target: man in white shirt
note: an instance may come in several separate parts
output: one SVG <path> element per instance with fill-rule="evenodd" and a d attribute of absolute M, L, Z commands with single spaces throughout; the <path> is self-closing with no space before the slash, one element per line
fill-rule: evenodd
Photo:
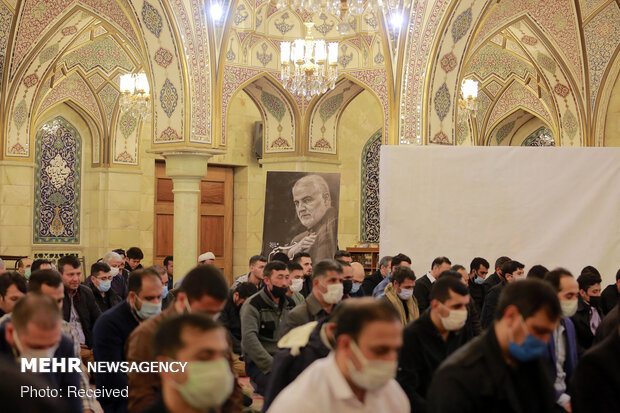
<path fill-rule="evenodd" d="M 345 301 L 336 326 L 336 348 L 328 357 L 316 361 L 277 396 L 267 413 L 283 413 L 336 412 L 340 413 L 355 412 L 376 412 L 409 413 L 410 407 L 407 397 L 394 378 L 396 374 L 398 351 L 402 344 L 402 324 L 394 308 L 387 303 L 369 298 L 360 298 Z M 313 397 L 307 397 L 307 388 L 313 388 Z"/>

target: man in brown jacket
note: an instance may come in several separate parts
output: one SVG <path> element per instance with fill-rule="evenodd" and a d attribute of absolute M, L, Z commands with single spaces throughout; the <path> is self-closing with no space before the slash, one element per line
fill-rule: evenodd
<path fill-rule="evenodd" d="M 419 318 L 419 311 L 416 298 L 413 294 L 416 277 L 413 271 L 407 267 L 396 267 L 393 271 L 391 277 L 392 281 L 385 287 L 385 295 L 382 299 L 394 306 L 400 317 L 401 323 L 405 325 Z"/>
<path fill-rule="evenodd" d="M 157 329 L 163 321 L 172 316 L 186 312 L 202 312 L 214 317 L 224 308 L 228 293 L 228 283 L 219 269 L 212 265 L 202 265 L 191 270 L 183 280 L 175 302 L 163 312 L 143 322 L 131 334 L 128 341 L 126 358 L 128 362 L 135 362 L 154 361 L 152 350 L 153 337 Z M 161 378 L 155 373 L 146 373 L 134 372 L 129 374 L 129 412 L 141 412 L 148 408 L 156 402 L 161 392 Z"/>

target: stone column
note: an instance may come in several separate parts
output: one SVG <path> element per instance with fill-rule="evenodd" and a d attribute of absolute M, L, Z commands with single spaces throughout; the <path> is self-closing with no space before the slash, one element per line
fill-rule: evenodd
<path fill-rule="evenodd" d="M 164 158 L 166 162 L 166 174 L 173 180 L 174 206 L 174 220 L 173 251 L 175 271 L 175 282 L 182 278 L 197 264 L 198 250 L 198 211 L 200 200 L 200 181 L 206 175 L 208 159 L 212 156 L 224 152 L 220 150 L 185 148 L 173 148 L 169 150 L 158 151 Z"/>

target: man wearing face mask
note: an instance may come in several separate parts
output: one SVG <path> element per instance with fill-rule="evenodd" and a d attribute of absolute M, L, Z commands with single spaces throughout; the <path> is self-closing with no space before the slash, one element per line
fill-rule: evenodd
<path fill-rule="evenodd" d="M 282 327 L 287 316 L 295 306 L 293 300 L 286 295 L 289 285 L 287 265 L 278 260 L 267 263 L 264 272 L 264 279 L 265 287 L 246 301 L 241 308 L 242 347 L 246 363 L 246 371 L 257 394 L 264 394 L 265 388 L 271 368 L 273 357 L 277 350 L 277 343 L 282 334 Z"/>
<path fill-rule="evenodd" d="M 342 298 L 344 293 L 343 278 L 343 269 L 341 264 L 334 260 L 329 259 L 321 261 L 313 267 L 313 287 L 311 292 L 305 300 L 305 301 L 292 310 L 286 319 L 282 333 L 284 335 L 294 328 L 305 324 L 312 321 L 319 321 L 327 317 L 332 311 L 334 307 Z"/>
<path fill-rule="evenodd" d="M 50 297 L 40 294 L 27 294 L 16 305 L 12 313 L 10 321 L 0 326 L 0 354 L 13 359 L 19 364 L 22 358 L 29 360 L 43 358 L 65 359 L 75 357 L 73 346 L 70 339 L 62 335 L 61 326 L 61 315 L 57 303 Z M 80 388 L 80 376 L 78 372 L 59 372 L 39 373 L 47 380 L 50 387 L 61 391 L 67 404 L 65 412 L 79 413 L 83 411 L 82 401 L 79 397 L 66 393 L 66 389 L 70 386 L 75 386 L 76 390 Z M 3 408 L 9 408 L 5 404 Z"/>
<path fill-rule="evenodd" d="M 29 279 L 31 272 L 31 268 L 33 261 L 30 257 L 26 257 L 18 260 L 17 260 L 15 268 L 18 273 L 27 279 Z"/>
<path fill-rule="evenodd" d="M 470 264 L 470 270 L 468 283 L 468 287 L 471 297 L 477 308 L 479 314 L 482 310 L 484 299 L 484 288 L 483 284 L 488 274 L 489 264 L 486 259 L 479 257 L 475 257 Z"/>
<path fill-rule="evenodd" d="M 402 325 L 394 308 L 386 302 L 369 298 L 360 298 L 355 300 L 346 300 L 338 318 L 336 330 L 336 348 L 329 356 L 315 362 L 278 395 L 269 409 L 267 413 L 354 412 L 377 412 L 408 413 L 410 409 L 407 397 L 394 379 L 396 373 L 398 352 L 402 342 Z M 312 396 L 308 397 L 308 389 L 312 389 Z"/>
<path fill-rule="evenodd" d="M 128 362 L 149 362 L 154 361 L 152 351 L 153 336 L 158 327 L 168 318 L 180 314 L 197 312 L 206 314 L 211 317 L 216 317 L 224 308 L 229 291 L 228 284 L 220 269 L 210 264 L 196 266 L 182 280 L 175 302 L 164 311 L 142 322 L 130 335 L 126 346 L 127 351 L 126 356 Z M 156 401 L 161 389 L 160 377 L 153 373 L 130 372 L 128 375 L 129 379 L 129 398 L 128 411 L 133 412 L 141 412 L 150 406 Z M 159 286 L 161 290 L 161 279 Z"/>
<path fill-rule="evenodd" d="M 562 311 L 562 317 L 556 328 L 552 334 L 547 347 L 547 357 L 554 381 L 554 387 L 556 391 L 556 403 L 560 411 L 572 412 L 571 397 L 567 393 L 567 387 L 577 363 L 577 345 L 575 328 L 570 318 L 577 311 L 579 291 L 578 283 L 567 269 L 558 268 L 547 273 L 544 278 L 556 291 Z"/>
<path fill-rule="evenodd" d="M 303 267 L 299 264 L 293 261 L 289 261 L 287 265 L 289 273 L 289 288 L 286 294 L 294 301 L 296 306 L 304 302 L 305 298 L 301 293 L 304 283 Z"/>
<path fill-rule="evenodd" d="M 91 267 L 91 275 L 85 284 L 92 290 L 96 302 L 101 312 L 104 312 L 122 301 L 122 298 L 115 291 L 111 289 L 112 278 L 110 266 L 102 262 L 96 262 Z"/>
<path fill-rule="evenodd" d="M 105 253 L 101 261 L 109 266 L 112 278 L 111 289 L 117 293 L 123 300 L 127 297 L 128 291 L 128 280 L 129 272 L 123 268 L 124 262 L 123 257 L 116 252 L 111 251 L 109 252 Z"/>
<path fill-rule="evenodd" d="M 140 323 L 159 312 L 161 304 L 162 285 L 160 275 L 151 268 L 133 271 L 129 279 L 129 293 L 127 299 L 118 305 L 105 312 L 100 316 L 95 324 L 93 331 L 94 346 L 93 347 L 95 361 L 119 362 L 126 361 L 125 352 L 126 344 L 129 336 Z M 97 373 L 95 378 L 98 387 L 104 386 L 108 389 L 125 389 L 128 384 L 128 378 L 126 374 L 119 372 L 110 372 L 108 373 Z M 103 395 L 98 399 L 106 413 L 113 412 L 127 412 L 127 399 L 116 397 L 107 397 Z"/>
<path fill-rule="evenodd" d="M 385 288 L 385 295 L 382 299 L 394 306 L 399 315 L 401 322 L 404 326 L 420 317 L 416 299 L 413 295 L 414 291 L 416 277 L 414 273 L 410 268 L 404 267 L 397 267 L 390 276 L 392 280 Z"/>
<path fill-rule="evenodd" d="M 445 271 L 440 278 L 434 283 L 431 292 L 429 310 L 424 312 L 417 320 L 406 326 L 403 335 L 403 346 L 400 353 L 397 380 L 409 398 L 411 405 L 411 410 L 417 413 L 426 411 L 426 398 L 429 384 L 436 370 L 443 361 L 467 341 L 467 336 L 464 329 L 468 314 L 467 308 L 470 298 L 467 288 L 460 282 L 456 276 L 447 276 Z"/>
<path fill-rule="evenodd" d="M 487 328 L 492 324 L 494 316 L 498 303 L 501 292 L 506 285 L 515 281 L 525 279 L 524 265 L 517 261 L 511 260 L 506 262 L 502 265 L 501 272 L 496 273 L 501 279 L 500 283 L 492 287 L 488 292 L 485 298 L 480 319 L 483 328 Z"/>
<path fill-rule="evenodd" d="M 351 267 L 353 272 L 352 281 L 352 287 L 351 291 L 349 295 L 353 298 L 362 297 L 365 295 L 362 287 L 365 277 L 365 273 L 364 268 L 362 264 L 358 262 L 352 262 Z"/>
<path fill-rule="evenodd" d="M 174 301 L 174 297 L 173 294 L 169 294 L 169 289 L 168 291 L 169 283 L 168 274 L 165 268 L 158 265 L 147 267 L 154 270 L 159 274 L 162 282 L 162 311 L 169 307 Z"/>
<path fill-rule="evenodd" d="M 404 254 L 400 253 L 391 258 L 390 264 L 390 272 L 386 275 L 384 279 L 378 283 L 372 292 L 372 296 L 378 299 L 383 297 L 385 293 L 385 288 L 391 281 L 391 274 L 394 270 L 396 268 L 400 266 L 407 267 L 411 268 L 411 259 Z"/>
<path fill-rule="evenodd" d="M 228 358 L 229 352 L 226 330 L 218 323 L 203 314 L 185 314 L 172 317 L 164 321 L 158 329 L 153 340 L 154 353 L 157 361 L 162 362 L 176 361 L 186 363 L 185 372 L 160 372 L 161 384 L 161 391 L 155 404 L 145 411 L 148 413 L 201 413 L 205 412 L 236 413 L 241 411 L 241 391 L 231 370 Z"/>
<path fill-rule="evenodd" d="M 562 314 L 559 301 L 553 288 L 542 280 L 532 279 L 509 284 L 503 289 L 492 327 L 451 355 L 435 373 L 427 394 L 427 411 L 435 413 L 472 413 L 477 412 L 500 413 L 526 412 L 531 413 L 547 413 L 555 410 L 555 393 L 551 377 L 543 355 L 551 336 Z"/>
<path fill-rule="evenodd" d="M 579 298 L 576 312 L 571 318 L 575 326 L 576 334 L 577 338 L 578 352 L 580 356 L 592 346 L 598 329 L 601 324 L 602 319 L 600 306 L 601 298 L 601 280 L 600 276 L 592 272 L 585 272 L 580 275 L 577 280 L 579 287 Z"/>
<path fill-rule="evenodd" d="M 343 270 L 343 276 L 342 280 L 343 286 L 343 299 L 351 298 L 349 294 L 351 292 L 353 284 L 353 269 L 350 262 L 337 259 L 336 261 L 342 266 Z"/>

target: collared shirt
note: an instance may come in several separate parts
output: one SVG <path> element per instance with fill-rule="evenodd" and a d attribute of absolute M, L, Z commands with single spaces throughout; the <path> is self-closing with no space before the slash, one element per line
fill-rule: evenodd
<path fill-rule="evenodd" d="M 601 318 L 599 313 L 597 309 L 595 307 L 591 306 L 590 307 L 590 328 L 592 332 L 593 335 L 596 335 L 597 330 L 601 322 Z"/>
<path fill-rule="evenodd" d="M 554 387 L 556 391 L 562 393 L 557 400 L 557 405 L 563 406 L 570 401 L 570 396 L 566 392 L 567 387 L 566 382 L 566 373 L 564 370 L 564 365 L 566 358 L 566 339 L 564 335 L 565 328 L 560 322 L 555 330 L 553 336 L 555 346 L 556 360 L 556 376 L 554 382 Z"/>
<path fill-rule="evenodd" d="M 380 389 L 366 392 L 363 403 L 356 397 L 347 381 L 336 364 L 335 356 L 332 352 L 328 357 L 316 361 L 310 366 L 292 383 L 280 393 L 269 408 L 268 413 L 287 413 L 293 411 L 297 413 L 323 412 L 354 413 L 375 413 L 379 412 L 410 413 L 410 404 L 405 394 L 397 382 L 393 379 Z M 308 397 L 308 388 L 313 388 L 312 397 Z"/>
<path fill-rule="evenodd" d="M 385 288 L 391 281 L 391 273 L 388 273 L 384 279 L 377 285 L 373 291 L 372 296 L 375 298 L 379 299 L 385 296 Z"/>
<path fill-rule="evenodd" d="M 429 278 L 429 279 L 432 285 L 433 284 L 437 281 L 436 280 L 435 277 L 432 275 L 430 271 L 425 275 Z"/>
<path fill-rule="evenodd" d="M 69 300 L 71 305 L 70 310 L 70 318 L 69 322 L 72 336 L 75 337 L 80 345 L 86 345 L 86 340 L 79 317 L 77 311 L 75 307 L 73 298 L 75 294 L 73 295 L 69 295 L 70 299 Z"/>

